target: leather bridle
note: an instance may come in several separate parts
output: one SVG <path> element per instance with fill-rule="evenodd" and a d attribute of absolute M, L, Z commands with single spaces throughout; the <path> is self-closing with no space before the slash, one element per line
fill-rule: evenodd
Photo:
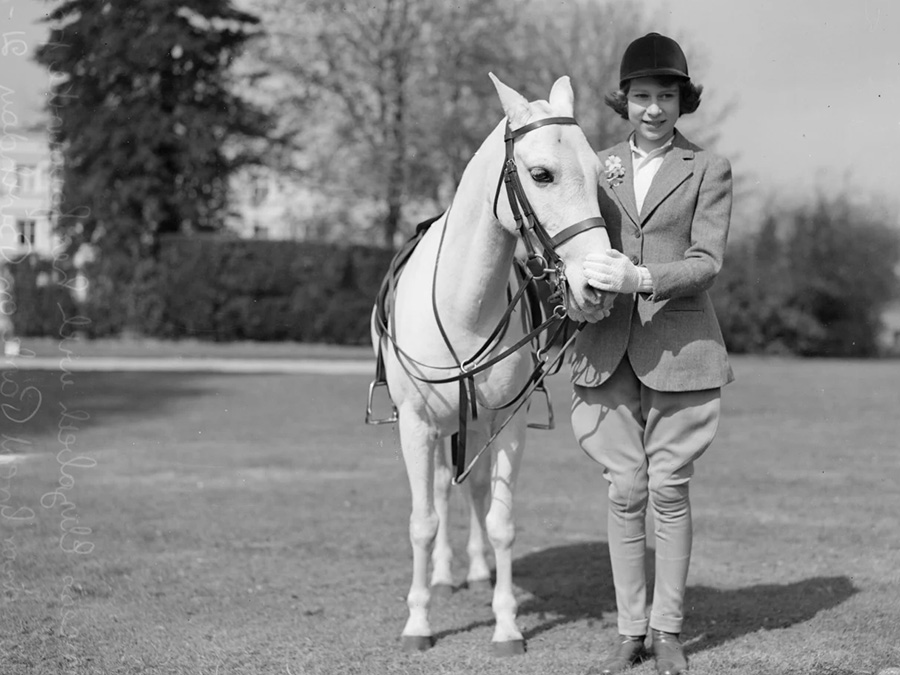
<path fill-rule="evenodd" d="M 433 366 L 419 362 L 399 347 L 394 337 L 393 312 L 386 311 L 376 325 L 379 334 L 388 338 L 394 349 L 399 362 L 410 377 L 429 384 L 459 383 L 459 431 L 451 437 L 454 484 L 459 484 L 466 478 L 480 456 L 511 420 L 534 391 L 542 388 L 545 377 L 557 369 L 566 350 L 585 323 L 580 324 L 560 348 L 556 357 L 550 363 L 548 353 L 565 332 L 568 296 L 564 262 L 556 250 L 562 243 L 587 230 L 605 226 L 602 217 L 592 217 L 578 222 L 551 236 L 540 222 L 527 198 L 518 173 L 514 157 L 514 141 L 531 131 L 547 125 L 578 125 L 573 117 L 548 117 L 512 130 L 507 119 L 504 139 L 505 159 L 494 198 L 493 209 L 496 218 L 501 187 L 505 185 L 516 227 L 528 253 L 519 289 L 509 299 L 507 307 L 494 329 L 479 349 L 468 359 L 462 360 L 457 356 L 440 319 L 435 294 L 437 274 L 449 210 L 446 215 L 436 258 L 432 291 L 432 303 L 435 320 L 446 345 L 455 362 L 456 366 Z M 512 413 L 467 464 L 466 459 L 466 429 L 470 411 L 473 420 L 477 418 L 474 376 L 496 364 L 539 337 L 546 330 L 549 336 L 545 345 L 533 353 L 535 367 L 525 386 L 510 401 L 490 409 L 500 410 L 517 404 Z M 508 328 L 510 319 L 531 281 L 543 279 L 552 274 L 551 284 L 554 290 L 550 297 L 554 305 L 548 317 L 511 346 L 489 358 L 484 358 L 502 338 Z M 384 423 L 396 420 L 396 413 L 391 419 L 377 421 L 371 420 L 371 399 L 374 386 L 386 385 L 382 353 L 379 347 L 376 379 L 370 387 L 366 420 L 370 423 Z M 396 278 L 411 251 L 407 251 L 401 262 L 395 263 L 385 279 L 387 302 L 392 304 Z M 415 374 L 406 363 L 433 370 L 454 370 L 456 374 L 446 377 L 428 378 Z M 537 251 L 533 238 L 540 244 L 541 252 Z"/>
<path fill-rule="evenodd" d="M 493 212 L 496 218 L 501 186 L 505 184 L 510 206 L 521 238 L 528 254 L 526 265 L 536 279 L 542 279 L 549 273 L 554 275 L 552 282 L 555 289 L 554 297 L 559 296 L 563 311 L 567 313 L 567 300 L 565 266 L 556 250 L 561 244 L 584 231 L 605 225 L 601 217 L 592 217 L 570 225 L 551 237 L 534 213 L 520 180 L 514 157 L 514 143 L 516 139 L 536 129 L 550 125 L 578 125 L 574 117 L 550 117 L 533 122 L 512 131 L 508 119 L 504 138 L 505 148 L 505 161 L 494 197 Z M 530 232 L 539 241 L 543 254 L 537 253 Z"/>

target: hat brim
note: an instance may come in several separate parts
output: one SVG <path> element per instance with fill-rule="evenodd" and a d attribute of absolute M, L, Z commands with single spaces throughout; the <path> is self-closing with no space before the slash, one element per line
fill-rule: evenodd
<path fill-rule="evenodd" d="M 629 74 L 627 77 L 620 80 L 620 84 L 624 84 L 627 81 L 643 77 L 663 76 L 670 77 L 677 77 L 686 80 L 690 80 L 690 76 L 683 71 L 675 68 L 648 68 L 650 69 L 639 70 Z"/>

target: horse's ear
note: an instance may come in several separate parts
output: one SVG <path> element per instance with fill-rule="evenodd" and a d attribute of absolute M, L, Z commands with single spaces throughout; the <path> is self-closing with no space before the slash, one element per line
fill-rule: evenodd
<path fill-rule="evenodd" d="M 488 74 L 494 85 L 500 99 L 502 106 L 512 128 L 517 128 L 524 125 L 527 121 L 529 114 L 528 101 L 520 94 L 500 81 L 494 74 L 489 72 Z"/>
<path fill-rule="evenodd" d="M 556 80 L 552 87 L 549 98 L 549 102 L 554 111 L 561 115 L 570 116 L 574 116 L 574 93 L 568 76 L 563 76 Z"/>

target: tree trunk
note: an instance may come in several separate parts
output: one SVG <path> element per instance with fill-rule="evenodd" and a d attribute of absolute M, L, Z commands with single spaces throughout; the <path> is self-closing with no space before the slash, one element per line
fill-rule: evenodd
<path fill-rule="evenodd" d="M 392 109 L 388 117 L 389 157 L 388 161 L 386 194 L 387 212 L 384 223 L 385 246 L 394 248 L 396 235 L 399 230 L 402 216 L 402 200 L 405 186 L 407 151 L 405 128 L 405 89 L 407 74 L 408 47 L 404 39 L 408 17 L 408 3 L 402 2 L 400 11 L 398 35 L 390 55 L 390 105 Z"/>

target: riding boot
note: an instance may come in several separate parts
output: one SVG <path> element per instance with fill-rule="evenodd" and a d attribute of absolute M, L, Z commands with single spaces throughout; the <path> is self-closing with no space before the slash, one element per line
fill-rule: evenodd
<path fill-rule="evenodd" d="M 589 669 L 585 675 L 613 675 L 623 672 L 644 659 L 646 655 L 644 644 L 645 636 L 620 636 L 620 641 L 615 652 L 600 664 Z"/>

